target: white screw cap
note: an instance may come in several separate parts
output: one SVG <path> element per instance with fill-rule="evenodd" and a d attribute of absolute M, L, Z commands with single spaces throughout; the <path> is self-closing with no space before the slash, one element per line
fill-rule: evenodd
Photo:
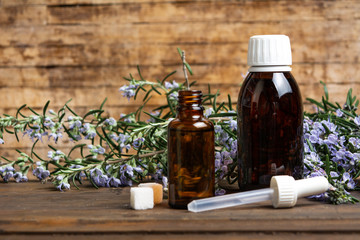
<path fill-rule="evenodd" d="M 249 41 L 248 50 L 248 56 L 247 60 L 248 62 L 248 66 L 252 67 L 261 66 L 292 66 L 292 59 L 290 41 L 289 37 L 285 35 L 257 35 L 251 37 Z"/>
<path fill-rule="evenodd" d="M 329 189 L 329 185 L 328 180 L 324 177 L 317 177 L 299 180 L 295 181 L 293 177 L 284 175 L 285 176 L 275 176 L 271 178 L 270 186 L 274 191 L 272 202 L 274 208 L 284 208 L 291 207 L 295 206 L 298 198 L 303 197 L 309 196 L 322 193 Z"/>

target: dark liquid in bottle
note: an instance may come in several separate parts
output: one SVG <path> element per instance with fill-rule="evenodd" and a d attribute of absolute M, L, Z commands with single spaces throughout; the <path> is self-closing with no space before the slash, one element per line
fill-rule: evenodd
<path fill-rule="evenodd" d="M 214 165 L 214 134 L 213 130 L 197 131 L 192 131 L 172 129 L 170 127 L 169 146 L 169 205 L 174 208 L 187 208 L 188 203 L 195 199 L 214 196 L 214 177 L 215 172 Z"/>
<path fill-rule="evenodd" d="M 270 186 L 270 180 L 273 175 L 288 175 L 292 176 L 296 179 L 303 178 L 303 112 L 301 96 L 297 85 L 293 77 L 290 72 L 263 72 L 261 73 L 250 73 L 246 78 L 239 94 L 238 103 L 238 151 L 239 173 L 239 186 L 241 190 L 248 190 L 266 187 Z"/>
<path fill-rule="evenodd" d="M 209 197 L 213 196 L 215 191 L 215 177 L 214 132 L 214 126 L 210 121 L 203 117 L 203 108 L 201 105 L 201 97 L 202 95 L 200 91 L 192 90 L 194 91 L 180 91 L 178 101 L 177 118 L 170 122 L 168 128 L 168 158 L 169 192 L 169 205 L 174 208 L 182 208 L 186 209 L 189 202 L 195 199 Z"/>

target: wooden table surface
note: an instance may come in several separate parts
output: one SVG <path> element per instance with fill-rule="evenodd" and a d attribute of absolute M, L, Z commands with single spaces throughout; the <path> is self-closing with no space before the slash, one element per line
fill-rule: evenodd
<path fill-rule="evenodd" d="M 79 191 L 75 189 L 65 192 L 58 192 L 51 183 L 27 182 L 29 183 L 0 183 L 0 239 L 79 239 L 114 239 L 118 238 L 125 239 L 238 239 L 287 239 L 291 238 L 304 239 L 349 239 L 360 239 L 360 204 L 331 205 L 305 199 L 299 200 L 296 208 L 286 209 L 273 209 L 267 202 L 200 213 L 192 213 L 185 210 L 175 210 L 168 207 L 166 199 L 152 210 L 138 211 L 130 209 L 129 198 L 129 188 L 107 188 L 95 189 L 88 185 L 83 186 Z M 360 197 L 359 193 L 353 192 L 353 196 Z"/>

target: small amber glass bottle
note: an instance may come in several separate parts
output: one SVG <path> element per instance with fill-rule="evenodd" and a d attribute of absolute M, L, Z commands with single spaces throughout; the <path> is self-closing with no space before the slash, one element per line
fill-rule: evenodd
<path fill-rule="evenodd" d="M 203 116 L 203 112 L 204 108 L 201 104 L 201 99 L 202 95 L 201 91 L 192 90 L 186 91 L 179 91 L 177 113 L 177 117 L 169 123 L 168 130 L 168 147 L 169 201 L 169 205 L 174 208 L 181 208 L 186 209 L 189 202 L 195 199 L 214 196 L 215 184 L 214 133 L 214 127 L 212 123 Z"/>
<path fill-rule="evenodd" d="M 290 175 L 296 179 L 303 178 L 303 111 L 301 95 L 297 84 L 291 73 L 290 65 L 292 64 L 290 42 L 289 37 L 282 35 L 265 35 L 252 37 L 249 42 L 248 63 L 250 67 L 249 73 L 244 82 L 240 91 L 238 101 L 238 142 L 239 184 L 240 190 L 248 190 L 270 186 L 270 180 L 273 175 Z"/>

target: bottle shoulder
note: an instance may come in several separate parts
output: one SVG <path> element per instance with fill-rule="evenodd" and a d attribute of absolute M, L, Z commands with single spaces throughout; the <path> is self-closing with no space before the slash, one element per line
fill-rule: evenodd
<path fill-rule="evenodd" d="M 205 118 L 201 118 L 195 121 L 182 120 L 178 118 L 176 118 L 170 122 L 168 126 L 169 131 L 170 130 L 174 129 L 175 130 L 195 130 L 193 131 L 202 130 L 214 130 L 214 126 L 212 122 L 209 120 Z"/>
<path fill-rule="evenodd" d="M 256 95 L 258 96 L 263 95 L 271 95 L 276 96 L 280 98 L 286 95 L 293 95 L 301 101 L 301 95 L 300 90 L 297 84 L 295 79 L 291 73 L 292 72 L 255 72 L 253 73 L 249 73 L 243 83 L 239 94 L 239 98 L 244 97 L 251 95 L 251 96 Z"/>

